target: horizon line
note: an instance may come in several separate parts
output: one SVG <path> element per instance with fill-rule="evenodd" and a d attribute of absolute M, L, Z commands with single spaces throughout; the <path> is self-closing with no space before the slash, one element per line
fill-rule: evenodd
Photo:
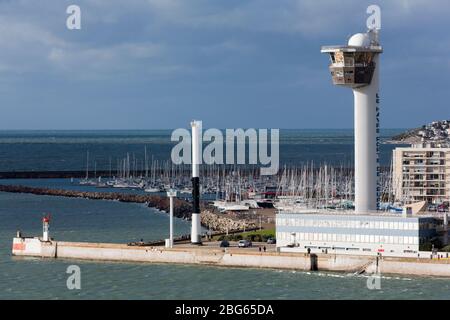
<path fill-rule="evenodd" d="M 0 132 L 13 131 L 140 131 L 175 130 L 179 128 L 157 128 L 135 129 L 128 129 L 124 128 L 116 129 L 24 129 L 18 128 L 20 129 L 0 129 Z M 354 128 L 267 128 L 262 127 L 253 129 L 266 129 L 273 130 L 271 129 L 288 130 L 354 130 Z M 382 126 L 381 130 L 409 130 L 418 128 L 420 127 L 411 127 L 407 128 L 395 127 L 389 127 L 383 128 Z M 250 129 L 253 127 L 238 127 L 234 128 L 216 128 L 220 130 L 233 129 Z M 207 127 L 203 129 L 210 129 Z M 186 126 L 185 128 L 190 128 Z"/>

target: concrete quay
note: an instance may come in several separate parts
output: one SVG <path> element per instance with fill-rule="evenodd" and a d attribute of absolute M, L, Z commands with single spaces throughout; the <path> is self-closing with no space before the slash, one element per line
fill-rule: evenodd
<path fill-rule="evenodd" d="M 12 255 L 33 257 L 74 259 L 98 261 L 160 263 L 200 265 L 208 265 L 222 267 L 239 267 L 279 269 L 309 271 L 314 270 L 359 273 L 373 273 L 378 271 L 383 274 L 398 274 L 424 276 L 450 277 L 450 259 L 421 259 L 384 257 L 378 261 L 374 257 L 342 255 L 321 254 L 281 253 L 272 249 L 265 252 L 260 252 L 256 249 L 238 248 L 221 248 L 211 245 L 202 246 L 178 245 L 171 249 L 157 246 L 152 247 L 130 246 L 123 244 L 52 241 L 46 242 L 39 238 L 14 237 L 13 242 Z"/>

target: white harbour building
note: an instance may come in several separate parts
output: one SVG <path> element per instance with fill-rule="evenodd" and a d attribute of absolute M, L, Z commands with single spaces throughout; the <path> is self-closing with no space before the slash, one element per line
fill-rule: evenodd
<path fill-rule="evenodd" d="M 435 219 L 430 216 L 417 216 L 388 213 L 384 214 L 376 213 L 358 214 L 351 212 L 334 213 L 330 212 L 308 210 L 308 211 L 292 213 L 282 212 L 276 215 L 276 228 L 277 246 L 284 252 L 295 252 L 328 253 L 362 255 L 405 256 L 417 257 L 420 245 L 436 235 Z"/>

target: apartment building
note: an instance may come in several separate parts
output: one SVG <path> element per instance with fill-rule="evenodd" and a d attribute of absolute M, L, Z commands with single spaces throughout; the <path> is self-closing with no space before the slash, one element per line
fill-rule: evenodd
<path fill-rule="evenodd" d="M 445 145 L 433 144 L 417 144 L 410 147 L 400 147 L 393 150 L 393 190 L 396 200 L 410 203 L 420 201 L 426 201 L 431 204 L 439 204 L 450 200 L 450 147 Z"/>

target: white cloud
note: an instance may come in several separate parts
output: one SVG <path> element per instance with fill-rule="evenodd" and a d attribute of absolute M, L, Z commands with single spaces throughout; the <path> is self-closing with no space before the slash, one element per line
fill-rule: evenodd
<path fill-rule="evenodd" d="M 233 39 L 228 39 L 218 43 L 214 43 L 209 45 L 199 46 L 199 52 L 204 53 L 209 55 L 220 54 L 238 53 L 243 54 L 250 54 L 255 52 L 256 48 L 252 45 L 239 40 Z"/>
<path fill-rule="evenodd" d="M 30 0 L 0 3 L 0 10 L 5 13 L 0 16 L 0 43 L 2 43 L 0 72 L 23 72 L 47 69 L 52 72 L 76 72 L 76 68 L 85 73 L 120 72 L 139 67 L 144 59 L 146 70 L 167 70 L 169 74 L 196 70 L 196 53 L 221 56 L 232 53 L 236 59 L 241 55 L 254 54 L 259 49 L 257 43 L 252 43 L 252 33 L 299 35 L 299 41 L 342 35 L 346 35 L 365 27 L 365 9 L 369 1 L 351 0 L 336 2 L 321 0 L 249 0 L 220 2 L 207 0 L 130 0 L 125 3 L 121 0 L 101 0 L 81 1 L 83 28 L 79 35 L 66 31 L 64 22 L 66 15 L 63 6 L 55 7 L 55 0 L 44 0 L 38 4 Z M 389 32 L 400 29 L 427 29 L 426 25 L 421 28 L 420 23 L 446 21 L 450 11 L 450 3 L 443 0 L 439 1 L 412 0 L 390 1 L 379 1 L 382 8 L 383 29 Z M 448 43 L 450 36 L 445 33 L 440 36 L 442 42 Z M 192 35 L 192 39 L 183 39 L 186 34 Z M 131 25 L 137 29 L 127 33 Z M 247 38 L 240 37 L 247 34 Z"/>

